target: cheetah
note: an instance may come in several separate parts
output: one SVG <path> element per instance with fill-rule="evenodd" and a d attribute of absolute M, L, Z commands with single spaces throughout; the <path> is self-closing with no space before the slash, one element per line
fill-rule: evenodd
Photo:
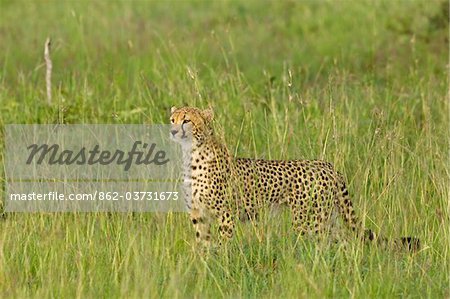
<path fill-rule="evenodd" d="M 232 237 L 235 223 L 241 209 L 248 219 L 256 219 L 259 210 L 263 205 L 280 204 L 287 205 L 291 211 L 293 228 L 299 235 L 325 233 L 333 212 L 341 215 L 346 225 L 359 237 L 365 240 L 387 241 L 368 229 L 364 229 L 355 212 L 342 174 L 335 170 L 331 163 L 318 160 L 267 160 L 231 157 L 225 145 L 215 136 L 212 128 L 213 112 L 211 108 L 204 110 L 192 107 L 177 108 L 172 106 L 170 119 L 171 125 L 170 138 L 181 145 L 183 156 L 183 177 L 186 202 L 196 233 L 196 240 L 205 246 L 210 246 L 211 234 L 210 228 L 213 220 L 217 220 L 221 244 Z M 419 248 L 419 239 L 404 237 L 392 242 L 414 251 Z"/>

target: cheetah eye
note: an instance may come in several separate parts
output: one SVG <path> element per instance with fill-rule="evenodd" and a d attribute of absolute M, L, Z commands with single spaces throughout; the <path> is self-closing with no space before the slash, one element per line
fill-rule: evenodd
<path fill-rule="evenodd" d="M 183 120 L 183 124 L 186 124 L 192 121 L 188 120 Z"/>
<path fill-rule="evenodd" d="M 170 119 L 171 123 L 174 123 L 174 119 L 172 118 Z"/>

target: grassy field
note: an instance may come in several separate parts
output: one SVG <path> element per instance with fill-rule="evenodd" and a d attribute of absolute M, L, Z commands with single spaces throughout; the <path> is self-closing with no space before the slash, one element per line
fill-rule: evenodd
<path fill-rule="evenodd" d="M 12 1 L 0 0 L 0 148 L 3 152 L 3 126 L 14 123 L 102 123 L 115 124 L 168 123 L 168 111 L 172 105 L 212 106 L 215 110 L 215 130 L 226 139 L 230 150 L 240 156 L 279 159 L 327 159 L 346 175 L 357 212 L 368 227 L 391 238 L 408 235 L 419 236 L 423 245 L 419 252 L 411 253 L 379 248 L 348 239 L 337 244 L 305 238 L 300 240 L 290 232 L 289 215 L 263 217 L 259 225 L 241 224 L 229 246 L 207 256 L 196 252 L 194 233 L 187 215 L 182 213 L 160 214 L 151 213 L 106 215 L 101 213 L 29 214 L 3 214 L 0 220 L 0 297 L 164 297 L 168 298 L 243 297 L 247 298 L 398 297 L 450 298 L 450 250 L 448 56 L 448 4 L 444 1 L 286 1 L 271 2 L 241 1 L 222 2 L 180 1 L 176 2 L 42 1 Z M 53 104 L 47 105 L 42 47 L 47 36 L 52 36 L 53 82 Z M 2 198 L 4 198 L 3 154 L 0 158 Z"/>

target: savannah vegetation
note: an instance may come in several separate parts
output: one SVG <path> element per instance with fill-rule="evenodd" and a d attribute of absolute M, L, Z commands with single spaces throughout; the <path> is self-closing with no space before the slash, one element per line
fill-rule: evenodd
<path fill-rule="evenodd" d="M 448 50 L 448 3 L 444 1 L 166 1 L 17 1 L 1 0 L 0 7 L 0 142 L 4 136 L 4 124 L 90 123 L 95 124 L 139 124 L 168 123 L 169 107 L 188 105 L 215 109 L 215 132 L 226 140 L 230 151 L 239 156 L 273 159 L 326 159 L 345 174 L 357 213 L 369 228 L 389 238 L 411 235 L 421 239 L 422 249 L 415 253 L 383 248 L 359 242 L 345 231 L 339 242 L 296 237 L 291 231 L 289 213 L 265 214 L 257 225 L 239 223 L 235 236 L 227 246 L 205 255 L 198 252 L 193 229 L 187 213 L 2 213 L 0 219 L 0 297 L 134 297 L 169 298 L 242 297 L 246 298 L 401 297 L 449 298 L 450 278 Z M 51 103 L 47 102 L 45 84 L 44 43 L 48 35 L 52 38 L 53 82 Z M 4 142 L 0 143 L 0 198 L 5 197 Z"/>

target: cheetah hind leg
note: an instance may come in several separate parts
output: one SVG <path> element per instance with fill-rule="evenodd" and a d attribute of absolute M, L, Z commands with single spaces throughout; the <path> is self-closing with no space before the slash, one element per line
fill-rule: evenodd
<path fill-rule="evenodd" d="M 331 244 L 338 243 L 333 226 L 334 210 L 332 204 L 317 206 L 308 206 L 308 202 L 300 200 L 297 196 L 296 200 L 291 200 L 289 204 L 292 216 L 292 226 L 295 233 L 300 237 L 305 237 L 312 238 L 318 241 Z"/>
<path fill-rule="evenodd" d="M 307 214 L 307 209 L 306 209 L 300 204 L 292 204 L 290 205 L 292 217 L 292 227 L 294 231 L 298 236 L 302 237 L 306 235 L 309 231 L 307 217 L 306 212 Z"/>

